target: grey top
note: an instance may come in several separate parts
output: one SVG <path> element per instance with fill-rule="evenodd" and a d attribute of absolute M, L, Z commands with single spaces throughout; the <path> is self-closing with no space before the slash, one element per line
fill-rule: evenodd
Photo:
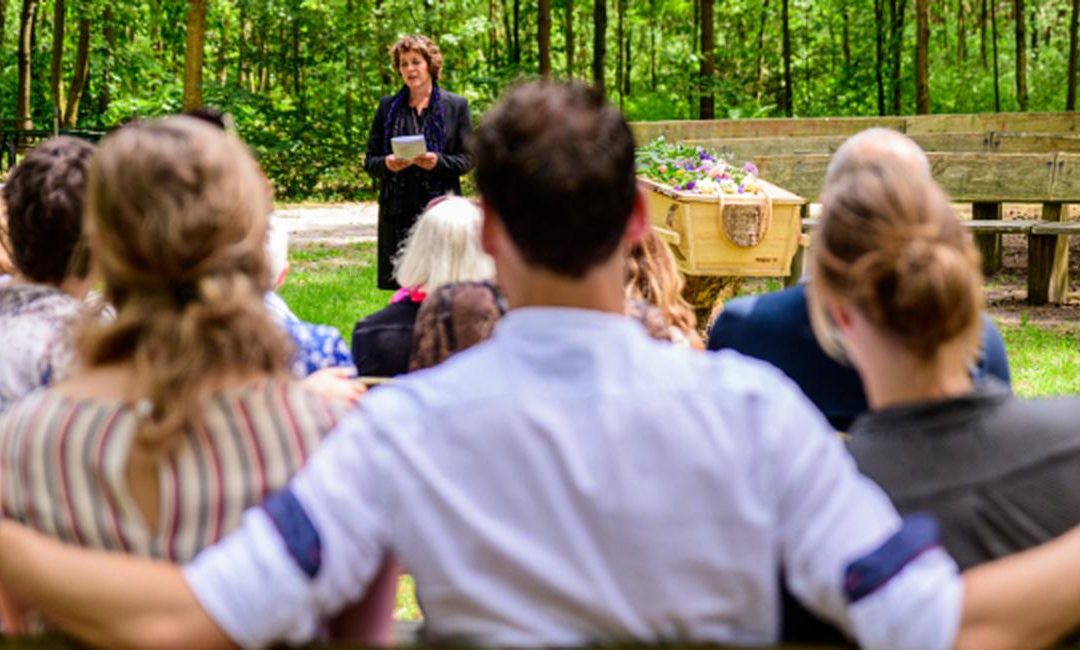
<path fill-rule="evenodd" d="M 853 423 L 848 447 L 862 472 L 882 486 L 902 514 L 921 511 L 933 513 L 941 524 L 943 541 L 962 569 L 1036 545 L 1064 533 L 1080 521 L 1080 491 L 1077 487 L 1080 465 L 1080 397 L 1027 400 L 1016 399 L 1001 383 L 989 381 L 968 395 L 959 398 L 891 408 L 865 414 Z"/>

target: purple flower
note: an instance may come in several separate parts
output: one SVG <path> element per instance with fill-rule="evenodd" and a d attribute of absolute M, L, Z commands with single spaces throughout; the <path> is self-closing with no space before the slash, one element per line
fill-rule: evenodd
<path fill-rule="evenodd" d="M 685 185 L 685 189 L 688 190 L 693 190 L 696 185 L 696 181 L 690 181 Z"/>
<path fill-rule="evenodd" d="M 759 171 L 755 164 L 751 162 L 746 162 L 743 167 L 743 170 L 749 174 L 756 176 L 758 175 Z"/>
<path fill-rule="evenodd" d="M 738 188 L 738 193 L 745 193 L 745 184 L 740 184 Z"/>

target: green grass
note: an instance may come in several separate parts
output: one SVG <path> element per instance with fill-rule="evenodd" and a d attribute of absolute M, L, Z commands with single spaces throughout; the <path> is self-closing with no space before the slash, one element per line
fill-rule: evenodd
<path fill-rule="evenodd" d="M 1076 330 L 1048 328 L 1029 323 L 1022 323 L 1018 326 L 998 325 L 1004 339 L 1011 367 L 1013 389 L 1016 394 L 1023 397 L 1072 394 L 1080 393 L 1080 339 Z"/>
<path fill-rule="evenodd" d="M 321 245 L 293 249 L 290 254 L 290 274 L 280 294 L 300 319 L 311 322 L 330 325 L 337 328 L 347 342 L 351 341 L 351 332 L 356 321 L 386 306 L 393 292 L 376 289 L 375 246 L 371 242 L 336 247 Z"/>

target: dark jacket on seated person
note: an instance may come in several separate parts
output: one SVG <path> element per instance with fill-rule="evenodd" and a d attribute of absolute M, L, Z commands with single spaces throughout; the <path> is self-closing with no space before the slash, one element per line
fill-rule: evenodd
<path fill-rule="evenodd" d="M 801 285 L 765 295 L 741 297 L 726 304 L 710 333 L 707 346 L 708 350 L 731 349 L 772 364 L 789 376 L 824 414 L 832 426 L 841 431 L 847 431 L 854 419 L 868 408 L 858 373 L 853 368 L 840 364 L 827 355 L 817 343 L 810 325 L 805 285 Z M 989 318 L 983 315 L 983 332 L 982 351 L 974 374 L 977 379 L 990 375 L 1009 385 L 1010 381 L 1009 367 L 1001 336 Z"/>
<path fill-rule="evenodd" d="M 357 322 L 354 328 L 352 339 L 352 354 L 359 376 L 390 377 L 408 372 L 413 336 L 414 326 L 421 303 L 408 300 L 395 302 Z"/>

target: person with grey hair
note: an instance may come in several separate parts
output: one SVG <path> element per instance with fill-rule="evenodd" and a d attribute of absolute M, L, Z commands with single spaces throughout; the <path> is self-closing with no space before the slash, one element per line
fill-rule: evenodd
<path fill-rule="evenodd" d="M 764 295 L 742 297 L 727 303 L 711 329 L 707 346 L 709 350 L 730 349 L 769 362 L 794 380 L 837 430 L 847 431 L 854 419 L 867 410 L 867 400 L 858 374 L 849 366 L 839 363 L 822 350 L 811 330 L 805 283 L 794 287 Z M 903 169 L 908 173 L 929 178 L 931 169 L 924 152 L 912 139 L 892 129 L 873 128 L 858 133 L 844 142 L 830 161 L 825 183 L 827 187 L 846 175 L 868 164 L 885 164 Z M 977 378 L 992 376 L 1008 385 L 1010 381 L 1010 370 L 1002 338 L 992 321 L 985 314 L 981 316 L 983 326 L 981 352 L 971 373 Z"/>
<path fill-rule="evenodd" d="M 352 339 L 352 352 L 357 371 L 363 377 L 391 377 L 408 372 L 416 318 L 424 299 L 445 285 L 457 282 L 491 280 L 495 274 L 491 258 L 481 248 L 480 233 L 481 213 L 474 201 L 460 197 L 446 196 L 431 202 L 414 225 L 394 261 L 394 278 L 401 288 L 395 293 L 387 307 L 356 322 Z"/>

